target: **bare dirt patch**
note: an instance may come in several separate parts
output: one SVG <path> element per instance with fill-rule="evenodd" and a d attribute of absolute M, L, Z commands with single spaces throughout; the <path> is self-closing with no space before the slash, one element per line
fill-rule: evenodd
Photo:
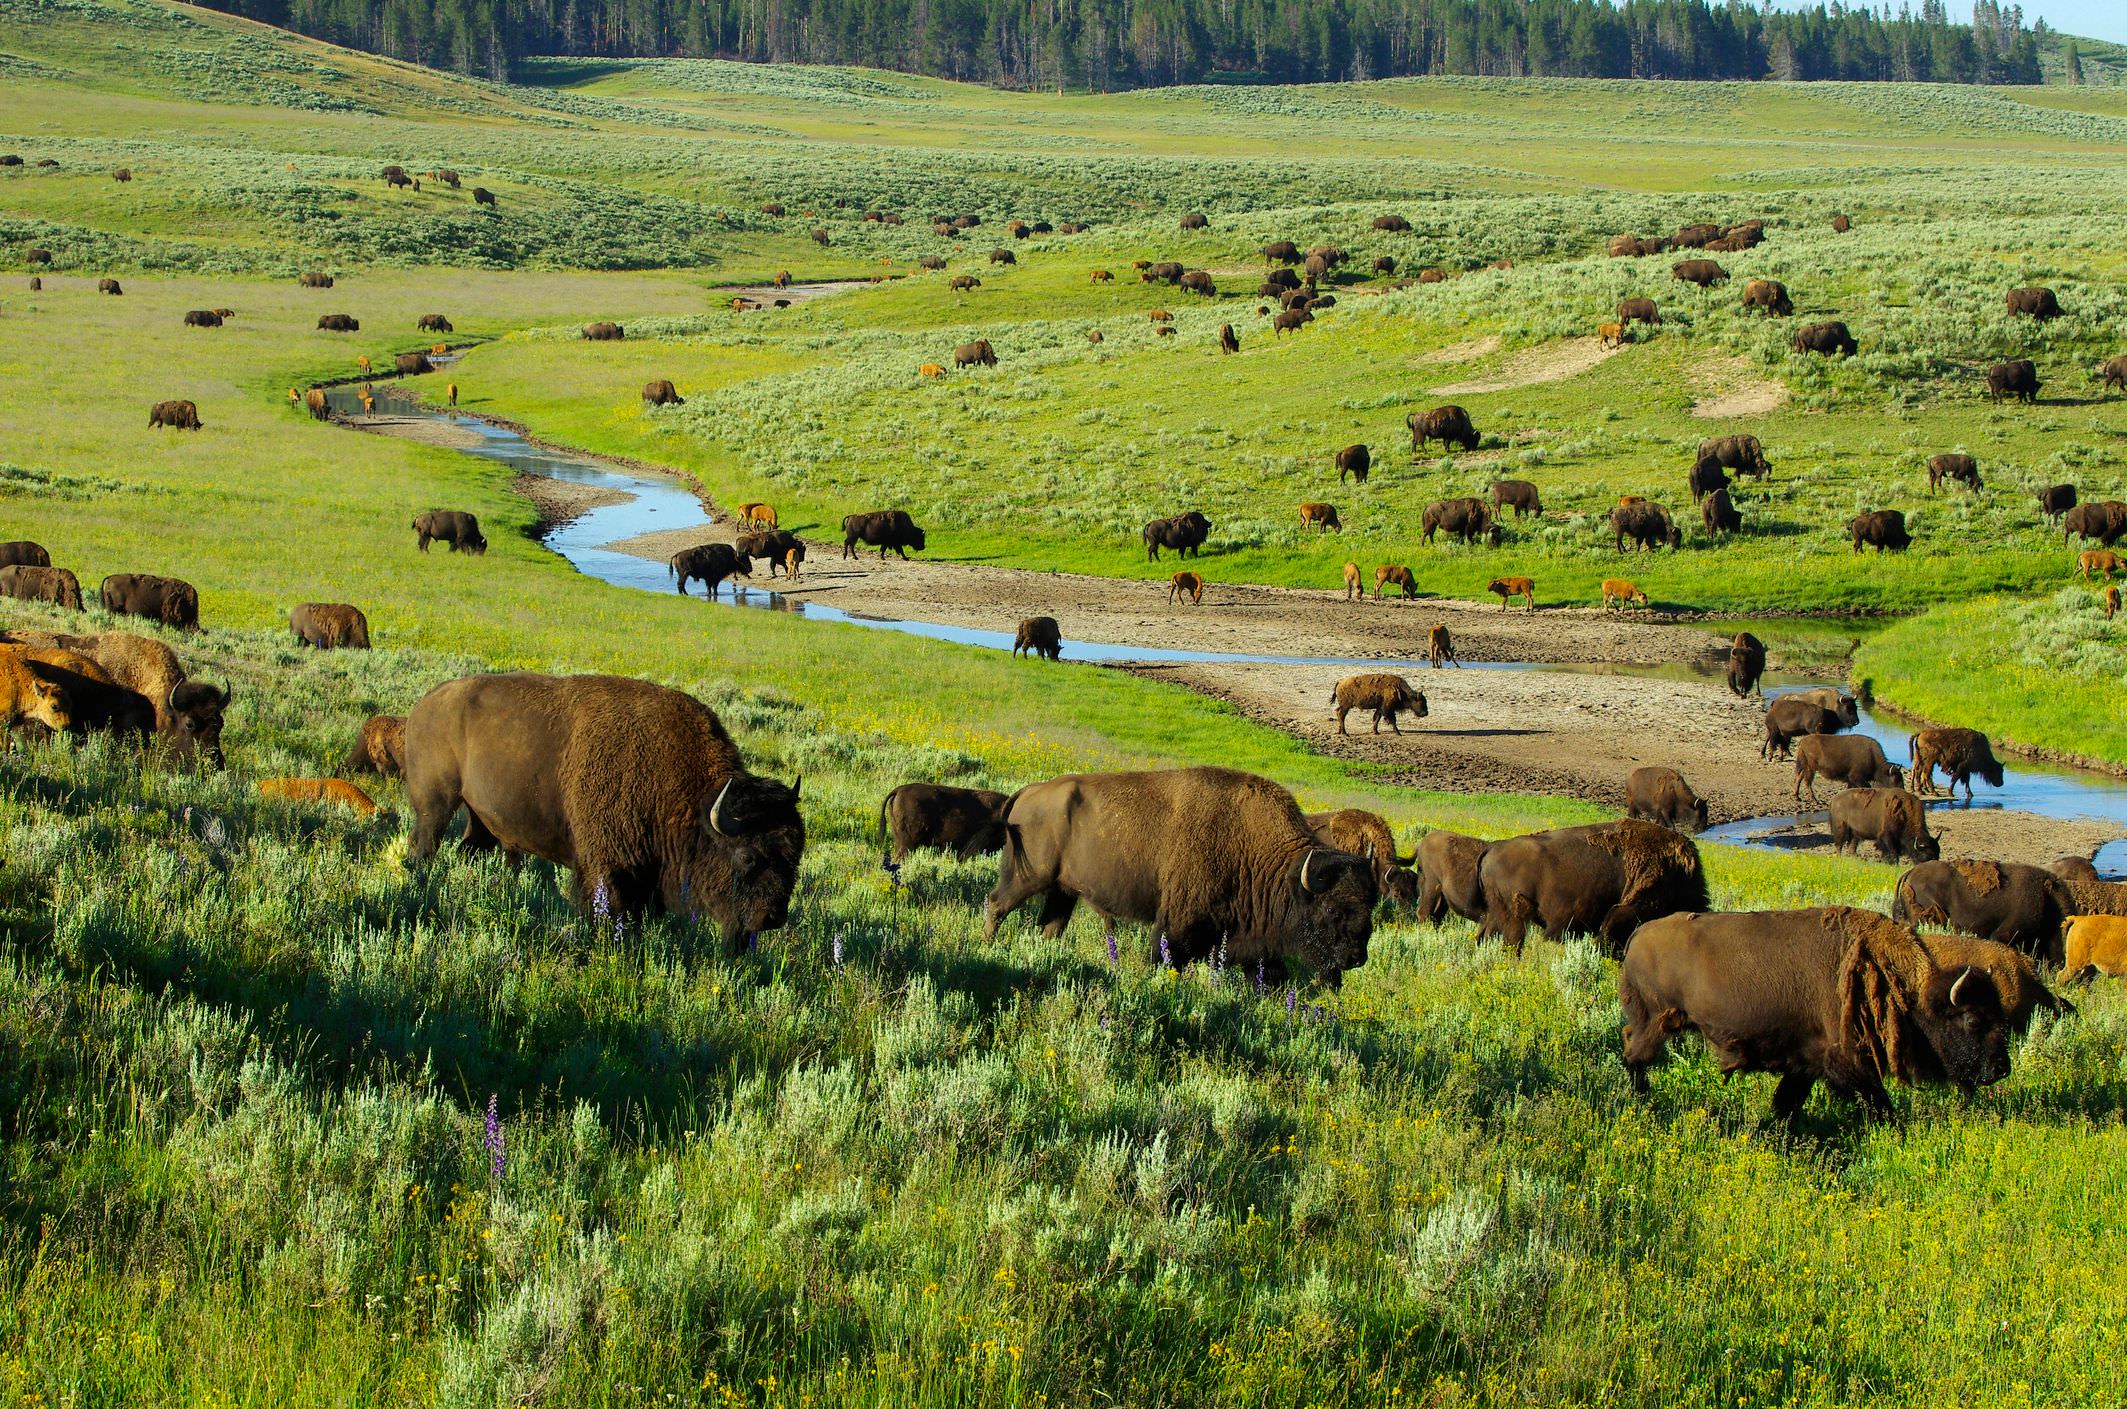
<path fill-rule="evenodd" d="M 1709 419 L 1738 418 L 1766 414 L 1786 404 L 1789 390 L 1783 383 L 1760 375 L 1749 361 L 1741 357 L 1699 366 L 1692 375 L 1698 395 L 1691 408 L 1692 416 Z"/>
<path fill-rule="evenodd" d="M 852 281 L 794 283 L 779 289 L 770 284 L 714 287 L 706 291 L 711 300 L 726 301 L 735 297 L 772 303 L 779 299 L 796 306 L 849 290 L 871 286 L 869 281 Z"/>
<path fill-rule="evenodd" d="M 627 501 L 631 496 L 625 492 L 601 487 L 574 483 L 536 474 L 520 473 L 512 483 L 513 490 L 530 500 L 539 511 L 543 523 L 549 526 L 565 523 L 590 510 Z"/>
<path fill-rule="evenodd" d="M 1549 342 L 1511 355 L 1489 375 L 1467 381 L 1436 386 L 1432 390 L 1439 394 L 1472 394 L 1502 391 L 1562 380 L 1589 370 L 1621 351 L 1622 347 L 1605 346 L 1597 337 L 1584 337 Z"/>
<path fill-rule="evenodd" d="M 1411 360 L 1413 365 L 1430 365 L 1455 364 L 1475 360 L 1498 351 L 1503 342 L 1498 335 L 1488 335 L 1436 349 Z"/>

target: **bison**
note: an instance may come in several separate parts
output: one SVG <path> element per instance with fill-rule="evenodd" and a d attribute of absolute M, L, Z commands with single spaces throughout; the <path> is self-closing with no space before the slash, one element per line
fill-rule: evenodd
<path fill-rule="evenodd" d="M 1372 712 L 1372 732 L 1378 733 L 1379 724 L 1386 717 L 1394 733 L 1401 732 L 1396 716 L 1407 711 L 1420 720 L 1428 715 L 1428 706 L 1424 693 L 1414 688 L 1402 676 L 1386 673 L 1372 673 L 1348 677 L 1338 682 L 1333 692 L 1332 703 L 1336 713 L 1337 733 L 1346 734 L 1346 715 L 1354 709 L 1366 709 Z"/>
<path fill-rule="evenodd" d="M 139 616 L 176 629 L 191 630 L 198 628 L 199 610 L 198 592 L 193 585 L 183 580 L 149 574 L 120 573 L 107 576 L 101 582 L 99 595 L 103 609 L 114 614 Z"/>
<path fill-rule="evenodd" d="M 1498 480 L 1491 485 L 1492 506 L 1496 517 L 1511 507 L 1518 520 L 1529 514 L 1541 515 L 1543 511 L 1540 494 L 1536 485 L 1526 480 Z"/>
<path fill-rule="evenodd" d="M 2061 483 L 2038 490 L 2036 496 L 2040 512 L 2056 525 L 2065 514 L 2077 505 L 2077 490 L 2073 484 Z"/>
<path fill-rule="evenodd" d="M 1630 580 L 1607 578 L 1601 584 L 1602 603 L 1605 610 L 1611 609 L 1614 604 L 1621 611 L 1625 606 L 1634 604 L 1644 607 L 1649 601 L 1647 593 Z"/>
<path fill-rule="evenodd" d="M 114 296 L 120 296 L 124 293 L 120 282 L 114 278 L 104 277 L 98 280 L 98 293 Z"/>
<path fill-rule="evenodd" d="M 433 371 L 434 367 L 425 353 L 419 351 L 399 353 L 395 355 L 395 370 L 399 375 L 406 376 L 426 374 Z"/>
<path fill-rule="evenodd" d="M 1815 701 L 1795 696 L 1787 696 L 1773 701 L 1765 716 L 1760 759 L 1791 758 L 1790 746 L 1793 739 L 1814 734 L 1834 734 L 1847 726 L 1838 713 Z"/>
<path fill-rule="evenodd" d="M 1415 857 L 1419 883 L 1417 910 L 1420 917 L 1437 926 L 1450 910 L 1467 920 L 1482 921 L 1486 909 L 1480 879 L 1481 864 L 1489 843 L 1440 828 L 1427 833 L 1416 848 Z"/>
<path fill-rule="evenodd" d="M 1017 265 L 1015 252 L 1002 248 L 993 248 L 988 254 L 988 262 L 993 265 Z"/>
<path fill-rule="evenodd" d="M 1960 453 L 1944 453 L 1930 456 L 1926 463 L 1930 492 L 1938 492 L 1945 479 L 1962 483 L 1976 491 L 1983 488 L 1977 462 L 1972 455 Z"/>
<path fill-rule="evenodd" d="M 1843 321 L 1834 320 L 1805 326 L 1795 332 L 1792 339 L 1792 349 L 1799 354 L 1837 355 L 1851 357 L 1858 353 L 1858 344 Z"/>
<path fill-rule="evenodd" d="M 1496 547 L 1503 539 L 1503 532 L 1483 499 L 1470 496 L 1455 499 L 1434 501 L 1428 504 L 1421 515 L 1421 540 L 1430 546 L 1437 531 L 1444 530 L 1453 538 L 1468 545 L 1482 539 Z"/>
<path fill-rule="evenodd" d="M 202 428 L 195 402 L 188 400 L 168 400 L 156 403 L 151 409 L 148 426 L 197 430 Z"/>
<path fill-rule="evenodd" d="M 2053 289 L 2042 287 L 2029 287 L 2009 290 L 2005 296 L 2005 308 L 2009 316 L 2026 316 L 2038 321 L 2049 321 L 2064 315 Z"/>
<path fill-rule="evenodd" d="M 1924 797 L 1935 793 L 1934 772 L 1939 767 L 1949 781 L 1944 794 L 1953 799 L 1957 785 L 1964 784 L 1967 807 L 1972 802 L 1972 776 L 1976 774 L 1993 788 L 2002 788 L 2005 778 L 2003 765 L 1994 757 L 1988 738 L 1977 730 L 1955 726 L 1924 728 L 1909 739 L 1909 751 L 1914 791 Z"/>
<path fill-rule="evenodd" d="M 342 313 L 321 315 L 316 324 L 317 330 L 340 332 L 358 332 L 360 327 L 359 321 L 350 315 Z"/>
<path fill-rule="evenodd" d="M 957 275 L 948 280 L 949 290 L 956 292 L 965 292 L 981 287 L 981 279 L 971 275 Z"/>
<path fill-rule="evenodd" d="M 1282 312 L 1273 317 L 1274 339 L 1289 331 L 1296 331 L 1307 323 L 1312 322 L 1312 315 L 1305 307 Z"/>
<path fill-rule="evenodd" d="M 299 276 L 299 285 L 304 288 L 325 289 L 333 289 L 335 282 L 333 276 L 319 271 L 307 271 Z"/>
<path fill-rule="evenodd" d="M 1710 458 L 1701 458 L 1695 462 L 1688 476 L 1688 488 L 1694 503 L 1717 490 L 1725 490 L 1731 481 L 1717 460 Z"/>
<path fill-rule="evenodd" d="M 1793 796 L 1799 807 L 1806 786 L 1812 809 L 1821 806 L 1814 783 L 1820 777 L 1847 787 L 1904 788 L 1906 781 L 1903 770 L 1889 762 L 1878 742 L 1870 737 L 1811 733 L 1792 740 L 1795 778 Z"/>
<path fill-rule="evenodd" d="M 81 610 L 83 605 L 78 579 L 71 570 L 43 565 L 16 564 L 0 567 L 0 596 L 21 600 L 51 603 L 70 610 Z"/>
<path fill-rule="evenodd" d="M 1506 613 L 1512 601 L 1518 597 L 1525 599 L 1530 613 L 1536 609 L 1532 579 L 1525 576 L 1493 578 L 1487 585 L 1487 590 L 1501 598 L 1501 611 Z"/>
<path fill-rule="evenodd" d="M 571 896 L 579 910 L 626 918 L 661 908 L 680 915 L 709 914 L 734 952 L 746 935 L 783 926 L 805 841 L 799 787 L 750 773 L 716 714 L 686 694 L 643 681 L 609 676 L 556 677 L 514 673 L 468 677 L 439 685 L 412 707 L 406 726 L 406 793 L 415 817 L 408 855 L 418 864 L 433 858 L 445 828 L 462 805 L 469 814 L 462 845 L 473 852 L 499 847 L 510 857 L 535 855 L 572 871 Z"/>
<path fill-rule="evenodd" d="M 2017 359 L 1995 364 L 1986 372 L 1986 381 L 1991 401 L 1998 403 L 2005 394 L 2025 404 L 2035 404 L 2040 384 L 2034 364 L 2030 359 Z"/>
<path fill-rule="evenodd" d="M 1627 816 L 1656 823 L 1671 829 L 1693 834 L 1703 832 L 1709 824 L 1708 805 L 1676 770 L 1659 766 L 1641 766 L 1628 775 L 1626 786 Z"/>
<path fill-rule="evenodd" d="M 2101 389 L 2108 392 L 2115 390 L 2127 391 L 2127 355 L 2119 355 L 2108 359 L 2099 365 L 2098 371 Z"/>
<path fill-rule="evenodd" d="M 1741 301 L 1744 310 L 1760 309 L 1769 316 L 1786 317 L 1793 314 L 1793 305 L 1786 286 L 1778 281 L 1754 279 L 1747 282 Z"/>
<path fill-rule="evenodd" d="M 1324 844 L 1342 852 L 1364 858 L 1371 864 L 1381 897 L 1399 904 L 1412 904 L 1418 897 L 1418 878 L 1411 869 L 1415 856 L 1396 852 L 1392 829 L 1382 816 L 1362 809 L 1353 808 L 1305 815 L 1307 824 Z"/>
<path fill-rule="evenodd" d="M 751 577 L 752 561 L 750 555 L 730 544 L 710 543 L 683 549 L 669 560 L 667 574 L 676 578 L 678 593 L 685 595 L 690 580 L 701 580 L 705 585 L 705 595 L 712 599 L 717 596 L 722 581 L 742 575 Z"/>
<path fill-rule="evenodd" d="M 344 648 L 369 649 L 371 644 L 366 616 L 359 608 L 343 603 L 303 603 L 291 610 L 290 626 L 298 644 L 320 649 Z"/>
<path fill-rule="evenodd" d="M 1436 623 L 1428 631 L 1428 659 L 1432 668 L 1439 669 L 1445 663 L 1453 664 L 1458 670 L 1462 666 L 1456 654 L 1450 631 L 1445 623 Z M 1532 611 L 1534 606 L 1532 593 L 1530 601 Z"/>
<path fill-rule="evenodd" d="M 1672 276 L 1675 280 L 1692 283 L 1703 288 L 1728 280 L 1731 276 L 1718 262 L 1707 259 L 1694 259 L 1680 262 L 1672 266 Z"/>
<path fill-rule="evenodd" d="M 1002 851 L 1007 840 L 1002 816 L 1008 797 L 997 791 L 908 782 L 893 789 L 881 800 L 880 835 L 887 863 L 898 865 L 913 850 L 930 849 L 952 852 L 959 861 Z"/>
<path fill-rule="evenodd" d="M 978 339 L 957 347 L 954 356 L 956 369 L 975 366 L 995 367 L 999 360 L 988 339 Z"/>
<path fill-rule="evenodd" d="M 2065 919 L 2060 931 L 2063 982 L 2089 981 L 2099 974 L 2116 977 L 2127 973 L 2127 920 L 2111 915 L 2079 915 Z"/>
<path fill-rule="evenodd" d="M 1191 270 L 1185 272 L 1179 282 L 1179 286 L 1185 291 L 1208 297 L 1216 295 L 1216 287 L 1211 275 L 1205 270 Z"/>
<path fill-rule="evenodd" d="M 1741 517 L 1726 489 L 1722 488 L 1705 495 L 1700 502 L 1704 527 L 1709 537 L 1737 532 L 1742 526 Z"/>
<path fill-rule="evenodd" d="M 1371 465 L 1370 448 L 1363 444 L 1353 444 L 1334 453 L 1333 462 L 1338 470 L 1340 485 L 1349 474 L 1357 483 L 1364 484 L 1367 480 Z"/>
<path fill-rule="evenodd" d="M 1301 253 L 1295 242 L 1282 240 L 1267 243 L 1261 248 L 1266 265 L 1275 262 L 1286 265 L 1296 265 L 1301 262 Z"/>
<path fill-rule="evenodd" d="M 412 519 L 411 526 L 417 535 L 417 547 L 426 554 L 432 541 L 440 541 L 449 545 L 453 553 L 466 552 L 483 556 L 488 545 L 475 515 L 464 511 L 439 510 L 425 512 Z"/>
<path fill-rule="evenodd" d="M 585 325 L 581 331 L 582 340 L 599 341 L 616 341 L 625 339 L 624 327 L 614 322 L 608 321 L 599 321 Z"/>
<path fill-rule="evenodd" d="M 1903 551 L 1910 546 L 1911 541 L 1902 511 L 1894 510 L 1865 511 L 1847 524 L 1854 553 L 1860 553 L 1864 546 L 1873 546 L 1879 554 L 1885 551 Z"/>
<path fill-rule="evenodd" d="M 859 543 L 879 549 L 879 557 L 883 562 L 889 550 L 897 552 L 903 561 L 907 561 L 908 549 L 926 550 L 925 530 L 915 524 L 906 511 L 894 509 L 847 515 L 841 522 L 845 536 L 844 559 L 857 557 L 856 548 Z"/>
<path fill-rule="evenodd" d="M 1625 956 L 1618 983 L 1624 1012 L 1623 1059 L 1635 1091 L 1647 1089 L 1646 1073 L 1678 1032 L 1698 1031 L 1725 1073 L 1765 1070 L 1779 1075 L 1771 1110 L 1793 1130 L 1816 1082 L 1863 1101 L 1874 1116 L 1893 1114 L 1884 1079 L 1955 1084 L 1968 1090 L 1998 1081 L 2009 1073 L 2008 1029 L 1995 981 L 1975 968 L 1941 969 L 1911 929 L 1872 912 L 1839 906 L 1796 911 L 1675 915 L 1642 927 Z"/>
<path fill-rule="evenodd" d="M 215 328 L 223 326 L 223 317 L 213 309 L 194 309 L 186 312 L 183 317 L 183 325 L 189 327 Z"/>
<path fill-rule="evenodd" d="M 1912 867 L 1898 878 L 1891 911 L 1895 919 L 1918 926 L 1943 925 L 2049 959 L 2056 958 L 2063 923 L 2077 909 L 2073 893 L 2062 879 L 2040 867 L 1981 859 L 1933 860 Z"/>
<path fill-rule="evenodd" d="M 50 553 L 42 544 L 28 540 L 0 542 L 0 566 L 20 566 L 51 567 Z"/>
<path fill-rule="evenodd" d="M 403 777 L 405 773 L 405 717 L 376 714 L 364 722 L 353 747 L 338 769 L 343 773 L 371 773 L 387 777 Z"/>
<path fill-rule="evenodd" d="M 647 382 L 642 388 L 641 399 L 651 406 L 684 405 L 684 399 L 678 393 L 673 383 L 666 379 L 658 379 Z"/>
<path fill-rule="evenodd" d="M 1427 442 L 1437 440 L 1444 446 L 1452 444 L 1467 452 L 1476 450 L 1480 442 L 1479 434 L 1474 428 L 1466 410 L 1458 405 L 1447 405 L 1411 414 L 1406 419 L 1410 431 L 1412 454 L 1420 453 Z"/>
<path fill-rule="evenodd" d="M 1024 653 L 1030 653 L 1053 662 L 1060 659 L 1062 644 L 1059 625 L 1055 618 L 1048 616 L 1039 616 L 1021 620 L 1017 628 L 1012 652 L 1015 658 Z"/>
<path fill-rule="evenodd" d="M 1202 767 L 1171 771 L 1072 775 L 1025 787 L 1005 805 L 1007 840 L 996 887 L 986 902 L 985 940 L 1027 899 L 1042 896 L 1038 923 L 1051 939 L 1061 934 L 1081 898 L 1109 921 L 1130 920 L 1150 926 L 1161 959 L 1181 965 L 1219 955 L 1238 966 L 1271 966 L 1295 955 L 1332 985 L 1366 960 L 1378 888 L 1370 862 L 1320 845 L 1288 791 L 1266 779 L 1224 768 Z"/>
<path fill-rule="evenodd" d="M 1343 527 L 1335 506 L 1316 501 L 1309 501 L 1301 504 L 1298 510 L 1300 524 L 1304 528 L 1312 527 L 1321 530 L 1332 530 L 1341 533 Z"/>
<path fill-rule="evenodd" d="M 1709 460 L 1740 475 L 1769 476 L 1773 470 L 1765 455 L 1759 438 L 1754 435 L 1741 434 L 1709 438 L 1701 441 L 1698 448 L 1698 459 L 1703 462 Z"/>
<path fill-rule="evenodd" d="M 1180 571 L 1171 575 L 1167 601 L 1170 606 L 1179 598 L 1186 597 L 1195 605 L 1200 605 L 1205 587 L 1204 579 L 1195 571 Z"/>
<path fill-rule="evenodd" d="M 1240 349 L 1239 341 L 1233 326 L 1229 323 L 1220 325 L 1219 336 L 1219 344 L 1222 354 L 1237 354 Z"/>
<path fill-rule="evenodd" d="M 807 550 L 805 545 L 794 533 L 771 526 L 747 529 L 738 533 L 735 545 L 739 553 L 749 558 L 768 561 L 772 578 L 778 566 L 788 566 L 793 554 L 799 564 L 805 560 Z"/>
<path fill-rule="evenodd" d="M 1706 883 L 1695 844 L 1686 837 L 1651 822 L 1630 819 L 1526 835 L 1491 844 L 1478 868 L 1486 910 L 1480 934 L 1500 937 L 1518 955 L 1529 924 L 1540 924 L 1547 939 L 1558 941 L 1570 933 L 1592 934 L 1612 955 L 1623 951 L 1639 925 L 1668 914 L 1707 909 Z"/>
<path fill-rule="evenodd" d="M 1653 551 L 1665 546 L 1673 550 L 1681 549 L 1682 536 L 1666 509 L 1650 502 L 1620 503 L 1612 510 L 1609 521 L 1612 528 L 1616 552 L 1623 552 L 1625 541 L 1628 537 L 1634 541 L 1636 551 Z"/>
<path fill-rule="evenodd" d="M 1854 698 L 1835 687 L 1821 686 L 1793 691 L 1784 697 L 1816 705 L 1832 713 L 1842 728 L 1853 728 L 1859 724 L 1858 705 Z"/>
<path fill-rule="evenodd" d="M 1855 788 L 1834 796 L 1829 807 L 1829 826 L 1835 854 L 1858 849 L 1861 840 L 1873 841 L 1882 860 L 1934 861 L 1939 855 L 1939 844 L 1927 829 L 1923 803 L 1915 794 L 1902 788 Z"/>
<path fill-rule="evenodd" d="M 423 314 L 417 321 L 417 330 L 421 331 L 448 334 L 454 332 L 454 327 L 447 317 L 438 313 Z"/>
<path fill-rule="evenodd" d="M 330 419 L 331 412 L 327 393 L 322 388 L 312 387 L 304 394 L 304 406 L 314 419 L 321 421 Z"/>
<path fill-rule="evenodd" d="M 1183 557 L 1196 556 L 1207 537 L 1212 524 L 1200 512 L 1192 510 L 1182 514 L 1148 523 L 1141 534 L 1150 561 L 1157 561 L 1162 548 L 1175 550 Z"/>
<path fill-rule="evenodd" d="M 1372 220 L 1371 227 L 1374 231 L 1397 233 L 1410 232 L 1411 226 L 1407 219 L 1399 214 L 1390 213 L 1378 216 Z"/>
<path fill-rule="evenodd" d="M 2062 520 L 2063 542 L 2072 534 L 2088 540 L 2095 540 L 2108 549 L 2127 531 L 2127 504 L 2113 499 L 2076 504 L 2067 511 Z"/>
<path fill-rule="evenodd" d="M 1374 574 L 1373 596 L 1377 599 L 1381 597 L 1385 586 L 1392 585 L 1398 587 L 1405 600 L 1415 599 L 1418 595 L 1414 576 L 1408 566 L 1397 564 L 1388 564 L 1377 567 Z M 1357 570 L 1354 566 L 1350 575 L 1353 586 L 1357 586 Z"/>
<path fill-rule="evenodd" d="M 1637 322 L 1657 327 L 1662 321 L 1654 300 L 1643 297 L 1621 299 L 1616 308 L 1617 320 L 1622 326 Z"/>

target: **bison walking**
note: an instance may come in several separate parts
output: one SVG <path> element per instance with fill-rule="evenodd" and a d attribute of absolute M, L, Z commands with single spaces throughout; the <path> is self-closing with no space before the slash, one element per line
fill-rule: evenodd
<path fill-rule="evenodd" d="M 1339 681 L 1333 692 L 1332 703 L 1336 713 L 1337 733 L 1346 734 L 1346 717 L 1353 709 L 1369 709 L 1373 717 L 1372 732 L 1378 733 L 1379 724 L 1386 717 L 1394 733 L 1401 732 L 1396 716 L 1407 711 L 1417 718 L 1427 718 L 1428 706 L 1424 693 L 1414 688 L 1402 676 L 1386 673 L 1371 673 L 1348 677 Z"/>
<path fill-rule="evenodd" d="M 441 541 L 449 545 L 453 553 L 468 552 L 477 556 L 485 553 L 488 543 L 480 529 L 476 515 L 463 511 L 426 511 L 415 518 L 411 525 L 417 536 L 417 547 L 425 554 L 431 542 Z"/>
<path fill-rule="evenodd" d="M 1909 869 L 1898 879 L 1891 915 L 1914 926 L 1946 926 L 2049 959 L 2057 958 L 2063 923 L 2078 907 L 2066 882 L 2041 867 L 1979 859 L 1924 862 Z"/>
<path fill-rule="evenodd" d="M 1792 346 L 1795 353 L 1851 357 L 1858 353 L 1858 344 L 1843 321 L 1834 320 L 1805 326 L 1793 334 Z"/>
<path fill-rule="evenodd" d="M 1819 777 L 1846 787 L 1903 788 L 1906 782 L 1904 770 L 1889 762 L 1877 740 L 1861 735 L 1806 734 L 1792 741 L 1795 776 L 1793 796 L 1799 807 L 1806 787 L 1812 809 L 1821 805 L 1814 785 Z"/>
<path fill-rule="evenodd" d="M 1940 767 L 1949 781 L 1944 794 L 1953 799 L 1958 784 L 1965 786 L 1967 807 L 1972 802 L 1972 776 L 1976 774 L 1997 790 L 2005 784 L 2004 766 L 1993 756 L 1988 738 L 1977 730 L 1960 727 L 1934 727 L 1917 732 L 1908 743 L 1914 791 L 1924 796 L 1935 794 L 1934 772 Z"/>
<path fill-rule="evenodd" d="M 1207 537 L 1212 524 L 1199 511 L 1191 510 L 1179 515 L 1149 522 L 1142 531 L 1142 538 L 1147 550 L 1148 560 L 1158 561 L 1161 548 L 1172 549 L 1185 558 L 1196 556 Z"/>
<path fill-rule="evenodd" d="M 1620 953 L 1637 928 L 1652 918 L 1707 906 L 1706 884 L 1695 845 L 1686 837 L 1649 822 L 1630 819 L 1526 835 L 1491 844 L 1478 870 L 1486 908 L 1481 934 L 1501 937 L 1518 955 L 1529 924 L 1540 924 L 1547 939 L 1558 941 L 1569 933 L 1591 934 L 1611 953 Z"/>
<path fill-rule="evenodd" d="M 202 428 L 195 403 L 189 400 L 170 400 L 156 403 L 151 409 L 148 426 L 197 430 Z"/>
<path fill-rule="evenodd" d="M 751 556 L 730 544 L 710 543 L 684 549 L 669 560 L 668 574 L 677 578 L 677 591 L 684 596 L 690 579 L 704 582 L 706 595 L 713 600 L 718 596 L 721 582 L 739 576 L 751 576 Z"/>
<path fill-rule="evenodd" d="M 1874 547 L 1879 554 L 1885 551 L 1904 551 L 1911 543 L 1903 512 L 1896 510 L 1865 511 L 1847 524 L 1854 553 L 1860 553 L 1865 545 Z"/>
<path fill-rule="evenodd" d="M 896 552 L 906 562 L 909 548 L 924 552 L 926 545 L 926 534 L 904 510 L 895 509 L 848 515 L 841 521 L 845 536 L 844 559 L 857 557 L 857 544 L 878 548 L 882 562 L 890 550 Z"/>

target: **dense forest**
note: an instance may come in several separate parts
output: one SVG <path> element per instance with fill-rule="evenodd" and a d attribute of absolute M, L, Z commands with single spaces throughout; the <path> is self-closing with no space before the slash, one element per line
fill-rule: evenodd
<path fill-rule="evenodd" d="M 1980 83 L 2039 83 L 2044 26 L 2025 27 L 2020 6 L 1977 0 L 1970 24 L 1952 22 L 1942 0 L 1892 14 L 1839 5 L 1789 12 L 1694 0 L 1082 0 L 210 0 L 216 7 L 341 43 L 435 66 L 502 79 L 516 58 L 531 55 L 726 57 L 758 61 L 864 65 L 1019 87 L 1121 88 L 1195 82 L 1305 82 L 1432 74 L 1680 79 L 1830 79 Z"/>

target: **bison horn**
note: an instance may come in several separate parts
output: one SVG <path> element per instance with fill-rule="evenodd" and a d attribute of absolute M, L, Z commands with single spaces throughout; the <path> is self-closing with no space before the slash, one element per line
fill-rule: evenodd
<path fill-rule="evenodd" d="M 1312 894 L 1318 894 L 1328 889 L 1329 885 L 1333 882 L 1333 878 L 1325 877 L 1323 886 L 1317 887 L 1312 884 L 1311 868 L 1313 856 L 1317 853 L 1311 849 L 1303 859 L 1300 881 L 1303 891 Z"/>
<path fill-rule="evenodd" d="M 723 811 L 727 795 L 734 780 L 728 780 L 715 799 L 708 813 L 707 821 L 712 831 L 719 836 L 727 836 L 732 835 L 724 825 Z"/>
<path fill-rule="evenodd" d="M 1971 968 L 1967 966 L 1953 984 L 1948 996 L 1950 1005 L 1954 1008 L 1959 1005 L 1959 994 L 1972 972 Z"/>

